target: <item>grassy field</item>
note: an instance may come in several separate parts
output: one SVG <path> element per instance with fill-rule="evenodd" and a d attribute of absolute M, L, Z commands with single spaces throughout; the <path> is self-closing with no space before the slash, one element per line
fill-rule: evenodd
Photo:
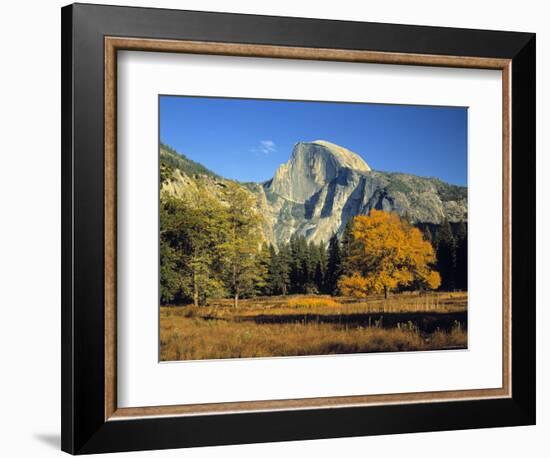
<path fill-rule="evenodd" d="M 462 292 L 450 293 L 405 293 L 391 296 L 386 300 L 382 297 L 372 297 L 366 300 L 325 296 L 291 296 L 263 297 L 241 300 L 238 310 L 233 308 L 230 300 L 213 300 L 207 307 L 181 306 L 168 306 L 160 308 L 160 357 L 162 361 L 284 356 L 292 356 L 450 349 L 462 349 L 467 347 L 467 294 Z"/>

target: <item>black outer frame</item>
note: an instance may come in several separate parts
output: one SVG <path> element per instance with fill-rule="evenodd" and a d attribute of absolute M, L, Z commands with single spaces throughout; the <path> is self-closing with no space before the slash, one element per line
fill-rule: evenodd
<path fill-rule="evenodd" d="M 76 454 L 356 436 L 535 424 L 535 354 L 535 34 L 523 33 L 279 17 L 79 4 L 62 7 L 62 388 L 62 450 Z M 104 36 L 136 37 L 259 44 L 512 59 L 512 366 L 512 397 L 508 399 L 442 402 L 303 410 L 104 421 L 104 96 Z"/>

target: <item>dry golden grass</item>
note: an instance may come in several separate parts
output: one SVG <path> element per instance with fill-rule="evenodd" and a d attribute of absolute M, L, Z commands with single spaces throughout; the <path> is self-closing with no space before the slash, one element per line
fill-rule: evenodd
<path fill-rule="evenodd" d="M 290 306 L 294 307 L 305 301 L 319 301 L 318 306 L 324 300 L 329 302 L 331 307 L 337 304 L 351 306 L 355 306 L 361 310 L 402 312 L 409 311 L 441 311 L 446 312 L 465 309 L 468 294 L 464 292 L 446 292 L 438 293 L 428 292 L 424 293 L 413 292 L 391 295 L 386 301 L 382 295 L 374 295 L 364 299 L 360 299 L 349 297 L 335 297 L 327 295 L 303 295 L 281 296 L 267 296 L 239 300 L 239 309 L 269 309 Z M 210 299 L 208 305 L 214 307 L 232 307 L 233 299 Z"/>
<path fill-rule="evenodd" d="M 466 293 L 439 293 L 429 295 L 407 294 L 395 295 L 385 302 L 383 298 L 371 298 L 361 302 L 348 298 L 332 298 L 328 296 L 304 296 L 257 298 L 242 300 L 239 309 L 232 309 L 230 300 L 213 301 L 208 307 L 162 307 L 160 313 L 160 335 L 161 357 L 162 361 L 257 357 L 318 355 L 354 353 L 409 351 L 467 348 L 467 336 L 465 322 L 467 298 Z"/>
<path fill-rule="evenodd" d="M 286 305 L 294 308 L 299 307 L 308 308 L 313 307 L 317 308 L 322 307 L 338 307 L 342 305 L 331 297 L 321 296 L 300 296 L 298 297 L 292 297 L 287 300 Z"/>

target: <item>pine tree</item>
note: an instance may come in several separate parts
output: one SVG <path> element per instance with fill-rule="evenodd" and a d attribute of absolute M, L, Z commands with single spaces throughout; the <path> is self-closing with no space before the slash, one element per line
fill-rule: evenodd
<path fill-rule="evenodd" d="M 289 244 L 283 244 L 277 254 L 277 280 L 275 284 L 277 292 L 283 295 L 287 295 L 289 290 L 290 284 L 291 257 L 291 253 Z"/>
<path fill-rule="evenodd" d="M 276 285 L 278 256 L 274 246 L 269 243 L 269 264 L 267 270 L 267 278 L 265 290 L 265 295 L 272 295 L 276 294 Z"/>
<path fill-rule="evenodd" d="M 318 250 L 318 255 L 316 268 L 315 273 L 315 283 L 317 288 L 319 292 L 326 293 L 326 285 L 327 259 L 327 253 L 325 244 L 322 240 L 317 248 Z"/>
<path fill-rule="evenodd" d="M 343 231 L 341 245 L 341 254 L 342 262 L 341 260 L 342 268 L 342 273 L 348 274 L 351 273 L 348 263 L 348 261 L 352 251 L 353 237 L 353 225 L 354 217 L 348 219 Z"/>
<path fill-rule="evenodd" d="M 467 290 L 468 284 L 468 250 L 467 227 L 465 222 L 460 222 L 457 229 L 456 238 L 456 288 L 462 290 Z"/>
<path fill-rule="evenodd" d="M 301 280 L 301 258 L 299 250 L 298 238 L 295 234 L 290 238 L 289 245 L 290 258 L 289 262 L 290 272 L 289 271 L 290 287 L 290 292 L 293 293 L 299 292 L 298 286 Z"/>
<path fill-rule="evenodd" d="M 327 270 L 325 284 L 325 290 L 330 294 L 335 294 L 337 289 L 337 282 L 342 272 L 342 257 L 340 243 L 336 234 L 334 234 L 329 241 L 328 252 Z"/>
<path fill-rule="evenodd" d="M 426 226 L 423 232 L 425 240 L 429 241 L 433 246 L 433 236 L 429 226 Z"/>
<path fill-rule="evenodd" d="M 290 264 L 289 248 L 287 244 L 283 244 L 278 254 L 273 246 L 269 246 L 270 254 L 270 264 L 268 268 L 268 286 L 265 292 L 269 295 L 273 295 L 280 294 L 285 295 L 288 293 Z"/>
<path fill-rule="evenodd" d="M 293 293 L 304 293 L 309 279 L 308 243 L 303 235 L 298 236 L 293 236 L 290 243 L 291 247 L 291 269 L 290 273 L 291 283 L 291 289 Z"/>
<path fill-rule="evenodd" d="M 304 271 L 305 282 L 304 289 L 306 293 L 311 294 L 315 294 L 319 293 L 319 289 L 317 285 L 317 268 L 319 264 L 319 250 L 317 245 L 312 241 L 307 246 L 305 262 L 305 267 Z"/>
<path fill-rule="evenodd" d="M 258 254 L 258 265 L 259 271 L 256 280 L 256 284 L 254 289 L 262 295 L 269 295 L 269 287 L 270 289 L 269 280 L 269 269 L 272 263 L 272 257 L 273 255 L 271 251 L 272 247 L 265 242 L 261 245 L 261 249 Z"/>
<path fill-rule="evenodd" d="M 451 226 L 448 220 L 445 219 L 437 233 L 437 251 L 436 255 L 437 259 L 437 268 L 442 278 L 441 288 L 445 290 L 455 290 L 456 254 L 456 245 Z"/>

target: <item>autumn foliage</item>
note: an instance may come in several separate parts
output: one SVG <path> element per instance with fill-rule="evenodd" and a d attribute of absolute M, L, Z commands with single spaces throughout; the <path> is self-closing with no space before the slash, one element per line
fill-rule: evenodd
<path fill-rule="evenodd" d="M 349 255 L 344 266 L 345 275 L 341 276 L 338 282 L 338 287 L 342 294 L 357 297 L 364 297 L 369 294 L 379 294 L 383 292 L 387 297 L 389 292 L 405 287 L 436 289 L 441 285 L 441 279 L 439 273 L 433 270 L 432 265 L 437 261 L 431 244 L 424 239 L 419 229 L 413 227 L 396 214 L 372 209 L 370 215 L 359 215 L 354 218 L 352 228 L 352 238 Z"/>

